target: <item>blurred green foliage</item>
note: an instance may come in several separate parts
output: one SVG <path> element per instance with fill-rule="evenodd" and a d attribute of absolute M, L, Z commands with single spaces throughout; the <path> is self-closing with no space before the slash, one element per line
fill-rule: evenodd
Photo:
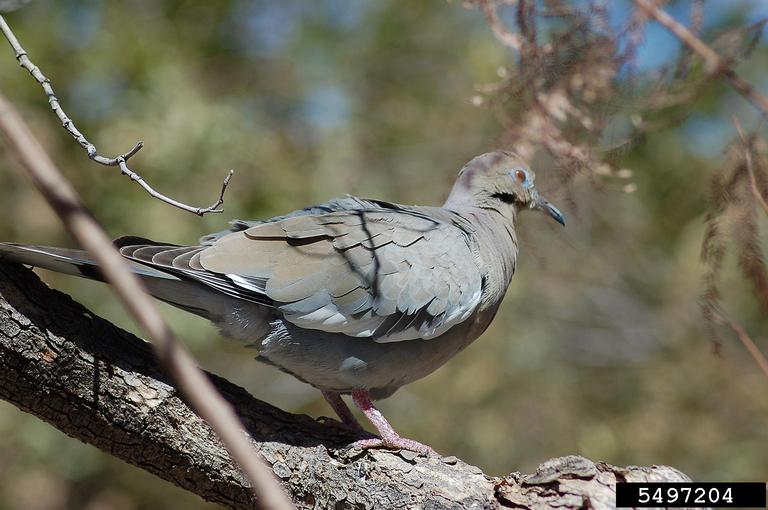
<path fill-rule="evenodd" d="M 237 170 L 221 216 L 194 217 L 152 199 L 114 170 L 94 165 L 56 122 L 40 90 L 0 43 L 0 88 L 20 108 L 59 165 L 112 235 L 135 234 L 177 243 L 192 243 L 202 234 L 223 228 L 227 218 L 253 218 L 278 214 L 347 193 L 407 203 L 437 204 L 444 198 L 460 165 L 473 156 L 493 148 L 503 130 L 489 109 L 471 104 L 476 84 L 490 82 L 511 56 L 493 37 L 480 12 L 463 8 L 460 2 L 388 0 L 352 2 L 137 0 L 122 2 L 38 0 L 6 17 L 32 58 L 51 79 L 64 107 L 103 154 L 122 153 L 140 138 L 147 144 L 132 166 L 159 190 L 194 205 L 209 205 L 229 167 Z M 720 152 L 733 134 L 729 118 L 734 114 L 753 127 L 751 107 L 725 87 L 714 85 L 683 124 L 653 132 L 621 155 L 620 166 L 633 169 L 637 193 L 623 193 L 619 184 L 577 178 L 566 193 L 548 168 L 537 168 L 542 187 L 570 214 L 565 231 L 534 215 L 522 217 L 522 259 L 500 314 L 486 335 L 435 374 L 400 391 L 380 407 L 400 432 L 497 474 L 530 469 L 552 456 L 578 454 L 616 464 L 669 464 L 703 480 L 759 480 L 768 478 L 767 382 L 735 339 L 715 356 L 697 305 L 704 272 L 699 256 L 710 177 L 724 161 Z M 204 501 L 71 439 L 4 402 L 0 407 L 0 509 L 208 508 Z M 172 326 L 208 368 L 284 409 L 315 416 L 332 414 L 316 390 L 253 360 L 254 352 L 220 337 L 207 322 L 164 306 Z M 55 245 L 72 245 L 59 223 L 0 147 L 0 239 Z M 44 279 L 126 329 L 134 329 L 105 286 L 46 273 Z M 764 341 L 767 324 L 729 258 L 723 280 L 724 301 L 757 339 Z M 763 44 L 739 71 L 764 91 L 768 88 L 768 50 Z M 749 13 L 735 1 L 708 30 L 742 21 Z"/>

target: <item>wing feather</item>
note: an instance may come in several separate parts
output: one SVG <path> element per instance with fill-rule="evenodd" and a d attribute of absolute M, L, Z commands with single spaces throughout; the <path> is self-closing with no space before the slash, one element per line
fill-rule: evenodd
<path fill-rule="evenodd" d="M 323 214 L 306 214 L 263 224 L 250 225 L 244 230 L 220 237 L 199 253 L 199 265 L 209 272 L 229 274 L 236 286 L 256 279 L 264 284 L 260 287 L 249 283 L 247 290 L 263 289 L 264 296 L 271 300 L 287 321 L 305 328 L 360 337 L 371 337 L 380 343 L 438 336 L 468 317 L 480 303 L 481 278 L 464 234 L 456 227 L 421 214 L 412 214 L 403 209 L 395 211 L 335 211 Z"/>

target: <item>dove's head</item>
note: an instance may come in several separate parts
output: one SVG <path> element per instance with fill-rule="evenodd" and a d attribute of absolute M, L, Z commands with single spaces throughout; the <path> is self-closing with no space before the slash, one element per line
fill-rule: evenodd
<path fill-rule="evenodd" d="M 513 217 L 521 210 L 530 209 L 538 210 L 546 213 L 563 226 L 565 225 L 565 217 L 558 209 L 539 194 L 535 187 L 535 174 L 530 170 L 522 159 L 513 153 L 504 151 L 495 151 L 475 157 L 462 168 L 444 207 L 465 206 L 496 210 L 504 216 Z"/>

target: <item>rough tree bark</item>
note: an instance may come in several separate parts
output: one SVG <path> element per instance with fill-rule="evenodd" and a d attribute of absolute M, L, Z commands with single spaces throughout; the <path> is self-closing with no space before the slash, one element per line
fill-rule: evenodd
<path fill-rule="evenodd" d="M 209 427 L 187 407 L 155 363 L 147 343 L 96 316 L 64 294 L 48 288 L 30 270 L 0 262 L 0 397 L 75 437 L 209 500 L 233 508 L 251 508 L 255 504 L 244 480 Z M 425 457 L 405 452 L 348 450 L 342 447 L 355 437 L 333 421 L 320 422 L 307 416 L 288 413 L 253 398 L 245 390 L 211 374 L 215 386 L 238 411 L 252 439 L 299 508 L 431 508 L 613 508 L 616 480 L 688 481 L 687 476 L 672 468 L 661 466 L 620 468 L 574 456 L 548 460 L 532 475 L 511 474 L 503 478 L 492 477 L 454 457 Z"/>

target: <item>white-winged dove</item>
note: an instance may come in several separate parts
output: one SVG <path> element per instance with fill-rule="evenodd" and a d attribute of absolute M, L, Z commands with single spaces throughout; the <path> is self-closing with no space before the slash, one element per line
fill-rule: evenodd
<path fill-rule="evenodd" d="M 535 190 L 533 172 L 513 153 L 498 151 L 480 155 L 463 167 L 443 207 L 407 206 L 380 201 L 348 197 L 262 221 L 233 221 L 229 230 L 205 236 L 196 246 L 180 246 L 134 237 L 121 237 L 114 242 L 154 297 L 212 321 L 228 336 L 253 343 L 260 351 L 257 359 L 272 364 L 319 389 L 345 424 L 362 430 L 340 395 L 348 394 L 378 430 L 380 438 L 357 441 L 356 446 L 432 451 L 425 445 L 399 436 L 371 402 L 389 396 L 402 386 L 430 374 L 482 334 L 493 318 L 514 273 L 518 248 L 514 225 L 519 211 L 539 209 L 564 225 L 564 216 Z M 84 251 L 1 243 L 0 258 L 77 276 L 100 279 L 98 268 Z"/>

